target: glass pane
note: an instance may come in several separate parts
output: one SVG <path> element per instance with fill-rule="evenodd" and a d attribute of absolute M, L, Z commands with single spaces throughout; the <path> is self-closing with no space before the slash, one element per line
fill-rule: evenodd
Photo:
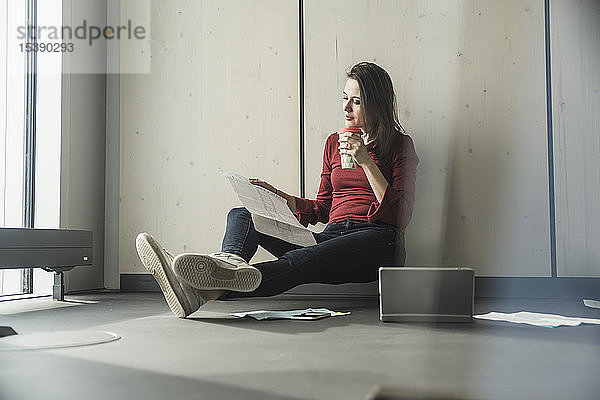
<path fill-rule="evenodd" d="M 62 53 L 56 52 L 39 52 L 37 56 L 37 90 L 36 127 L 35 208 L 35 228 L 60 228 L 60 168 L 61 146 L 61 83 Z M 37 2 L 37 26 L 56 27 L 61 27 L 62 11 L 62 0 L 46 0 Z M 53 273 L 44 271 L 40 268 L 34 268 L 33 292 L 37 295 L 46 295 L 52 293 Z M 46 35 L 40 42 L 60 43 L 61 39 L 48 40 Z"/>
<path fill-rule="evenodd" d="M 26 4 L 25 0 L 0 0 L 0 36 L 0 210 L 0 226 L 7 227 L 22 227 L 23 191 L 23 142 L 25 95 L 25 54 L 20 46 L 26 41 L 19 36 L 19 27 L 25 26 Z M 11 294 L 17 294 L 22 292 L 22 270 L 0 270 L 0 295 Z"/>

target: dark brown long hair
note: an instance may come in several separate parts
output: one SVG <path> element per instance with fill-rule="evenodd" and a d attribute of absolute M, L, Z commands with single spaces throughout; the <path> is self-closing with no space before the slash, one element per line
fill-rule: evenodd
<path fill-rule="evenodd" d="M 369 138 L 375 140 L 375 154 L 382 159 L 387 159 L 392 156 L 393 151 L 399 137 L 399 132 L 404 133 L 404 129 L 399 122 L 396 107 L 396 99 L 391 78 L 383 68 L 371 62 L 360 62 L 352 67 L 347 73 L 347 78 L 357 80 L 360 89 L 361 109 L 365 125 L 365 130 L 369 133 Z"/>

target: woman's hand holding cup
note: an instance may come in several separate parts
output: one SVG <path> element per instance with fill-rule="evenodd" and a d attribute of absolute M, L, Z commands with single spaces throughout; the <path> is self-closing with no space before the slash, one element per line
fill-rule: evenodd
<path fill-rule="evenodd" d="M 367 150 L 361 135 L 362 131 L 358 128 L 343 128 L 338 131 L 339 150 L 341 157 L 342 168 L 356 168 L 356 164 L 361 165 L 372 160 Z M 351 163 L 352 159 L 357 164 Z"/>

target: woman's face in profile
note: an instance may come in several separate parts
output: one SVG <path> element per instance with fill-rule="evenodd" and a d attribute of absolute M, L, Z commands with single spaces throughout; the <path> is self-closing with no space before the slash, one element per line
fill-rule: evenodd
<path fill-rule="evenodd" d="M 361 108 L 360 89 L 358 83 L 355 79 L 348 79 L 343 92 L 343 109 L 345 117 L 345 126 L 348 128 L 352 127 L 363 128 L 363 121 L 361 113 Z"/>

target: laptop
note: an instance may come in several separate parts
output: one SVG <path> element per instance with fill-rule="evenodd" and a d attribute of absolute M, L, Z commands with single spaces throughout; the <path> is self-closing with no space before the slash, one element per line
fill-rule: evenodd
<path fill-rule="evenodd" d="M 379 267 L 379 282 L 380 320 L 384 322 L 471 322 L 473 314 L 474 290 L 474 272 L 473 268 L 439 267 L 386 267 Z"/>

